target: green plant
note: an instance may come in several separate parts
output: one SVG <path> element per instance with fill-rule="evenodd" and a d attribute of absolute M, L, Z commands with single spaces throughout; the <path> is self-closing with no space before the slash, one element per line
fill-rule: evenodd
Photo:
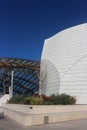
<path fill-rule="evenodd" d="M 73 97 L 69 95 L 65 94 L 60 94 L 62 95 L 51 95 L 51 97 L 52 103 L 53 101 L 55 105 L 59 105 L 57 104 L 64 105 L 68 105 L 69 104 L 70 105 L 75 104 L 76 100 L 75 97 Z"/>
<path fill-rule="evenodd" d="M 45 100 L 42 105 L 54 105 L 54 102 L 53 102 L 49 100 L 47 101 Z"/>
<path fill-rule="evenodd" d="M 28 105 L 30 104 L 31 97 L 29 96 L 30 97 L 26 97 L 23 103 L 23 104 Z"/>
<path fill-rule="evenodd" d="M 26 95 L 16 95 L 12 97 L 8 102 L 9 103 L 20 104 L 24 104 L 25 101 L 27 97 Z"/>
<path fill-rule="evenodd" d="M 42 97 L 36 97 L 34 96 L 30 98 L 30 104 L 33 105 L 41 105 L 43 102 L 44 101 Z"/>
<path fill-rule="evenodd" d="M 60 100 L 60 96 L 58 94 L 56 95 L 54 94 L 50 96 L 51 100 L 55 106 L 56 105 L 59 104 L 61 99 Z"/>
<path fill-rule="evenodd" d="M 26 104 L 29 105 L 27 104 L 34 105 L 59 105 L 57 104 L 62 105 L 70 105 L 75 104 L 76 100 L 75 97 L 70 96 L 70 95 L 65 94 L 57 95 L 59 94 L 56 95 L 54 94 L 50 96 L 42 95 L 38 96 L 40 95 L 33 96 L 19 95 L 14 96 L 7 102 L 9 103 L 22 104 Z"/>

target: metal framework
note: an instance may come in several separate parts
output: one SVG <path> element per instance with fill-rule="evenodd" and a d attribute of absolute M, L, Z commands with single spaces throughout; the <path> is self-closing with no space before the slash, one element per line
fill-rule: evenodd
<path fill-rule="evenodd" d="M 0 58 L 0 94 L 4 94 L 9 93 L 9 88 L 11 85 L 11 72 L 14 71 L 13 86 L 13 92 L 14 96 L 16 94 L 27 94 L 31 95 L 35 93 L 36 92 L 38 92 L 39 88 L 39 79 L 38 75 L 40 71 L 40 62 L 38 61 L 27 60 L 23 59 L 13 58 Z"/>

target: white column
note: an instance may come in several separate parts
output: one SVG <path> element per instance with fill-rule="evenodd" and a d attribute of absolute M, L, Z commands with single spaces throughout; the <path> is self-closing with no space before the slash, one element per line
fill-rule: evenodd
<path fill-rule="evenodd" d="M 10 94 L 11 99 L 13 95 L 13 81 L 14 71 L 12 69 L 11 76 L 11 81 Z"/>

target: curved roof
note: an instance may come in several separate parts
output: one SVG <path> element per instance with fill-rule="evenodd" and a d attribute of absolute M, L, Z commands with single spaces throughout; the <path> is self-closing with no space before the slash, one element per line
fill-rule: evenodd
<path fill-rule="evenodd" d="M 11 76 L 12 70 L 14 70 L 14 74 L 13 85 L 14 83 L 13 89 L 13 93 L 16 94 L 32 94 L 37 91 L 38 91 L 39 85 L 39 80 L 38 76 L 40 68 L 40 62 L 38 61 L 29 60 L 16 58 L 2 58 L 1 56 L 0 61 L 0 93 L 9 93 L 9 86 L 11 86 Z"/>

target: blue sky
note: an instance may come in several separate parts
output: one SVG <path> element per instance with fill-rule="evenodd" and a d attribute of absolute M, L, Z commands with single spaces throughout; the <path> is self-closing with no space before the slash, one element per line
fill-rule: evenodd
<path fill-rule="evenodd" d="M 44 42 L 45 39 L 48 38 L 62 30 L 72 26 L 87 22 L 87 0 L 0 0 L 0 56 L 3 57 L 15 57 L 28 59 L 35 60 L 40 60 L 42 49 Z"/>

